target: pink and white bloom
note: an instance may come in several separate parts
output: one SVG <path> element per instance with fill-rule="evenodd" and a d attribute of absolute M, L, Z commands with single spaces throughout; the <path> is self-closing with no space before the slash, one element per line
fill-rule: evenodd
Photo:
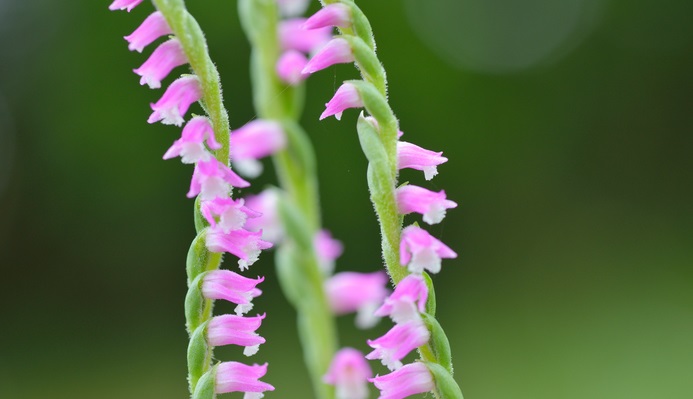
<path fill-rule="evenodd" d="M 317 254 L 321 269 L 325 275 L 331 275 L 334 270 L 335 260 L 341 256 L 343 252 L 343 244 L 338 240 L 334 239 L 329 231 L 325 229 L 318 232 L 314 238 L 314 246 Z"/>
<path fill-rule="evenodd" d="M 306 21 L 303 25 L 303 29 L 318 29 L 328 27 L 334 27 L 347 28 L 351 27 L 352 22 L 351 17 L 351 12 L 350 7 L 342 3 L 334 3 L 325 6 L 309 18 Z"/>
<path fill-rule="evenodd" d="M 144 48 L 162 36 L 172 34 L 172 31 L 165 18 L 161 12 L 157 11 L 148 16 L 134 32 L 124 38 L 129 44 L 128 49 L 132 51 L 142 52 Z"/>
<path fill-rule="evenodd" d="M 437 166 L 443 163 L 447 162 L 447 158 L 442 156 L 442 152 L 436 152 L 424 149 L 411 143 L 401 141 L 397 143 L 398 161 L 398 169 L 410 168 L 423 171 L 426 180 L 430 180 L 438 174 Z"/>
<path fill-rule="evenodd" d="M 140 4 L 143 0 L 116 0 L 109 6 L 109 10 L 126 10 L 129 12 L 135 7 Z"/>
<path fill-rule="evenodd" d="M 302 74 L 302 71 L 308 62 L 308 60 L 304 54 L 295 50 L 286 50 L 280 57 L 277 62 L 276 71 L 279 78 L 284 82 L 290 85 L 295 86 L 301 83 L 307 76 Z"/>
<path fill-rule="evenodd" d="M 223 232 L 223 230 L 217 227 L 208 229 L 206 244 L 207 248 L 212 252 L 218 253 L 227 252 L 233 254 L 239 258 L 238 264 L 241 271 L 248 269 L 248 267 L 257 261 L 262 250 L 271 248 L 272 244 L 261 239 L 262 232 L 251 232 L 242 229 L 238 230 L 233 230 L 227 233 Z"/>
<path fill-rule="evenodd" d="M 187 58 L 178 39 L 173 38 L 159 45 L 141 67 L 133 70 L 137 75 L 141 76 L 140 85 L 147 85 L 153 89 L 160 88 L 162 80 L 176 67 L 188 63 Z"/>
<path fill-rule="evenodd" d="M 354 62 L 354 56 L 350 45 L 345 39 L 338 37 L 333 39 L 324 46 L 315 54 L 302 71 L 303 74 L 310 74 L 340 63 L 349 63 Z"/>
<path fill-rule="evenodd" d="M 280 124 L 274 121 L 266 120 L 253 120 L 231 133 L 230 138 L 230 153 L 231 159 L 236 169 L 245 176 L 251 177 L 257 177 L 262 171 L 262 165 L 258 160 L 262 158 L 273 154 L 286 146 L 286 136 Z"/>
<path fill-rule="evenodd" d="M 193 198 L 199 194 L 202 200 L 210 200 L 218 197 L 227 198 L 231 187 L 238 187 L 242 188 L 247 187 L 251 184 L 241 178 L 225 165 L 216 160 L 216 158 L 212 157 L 208 160 L 198 162 L 195 166 L 189 192 L 187 194 L 187 198 Z"/>
<path fill-rule="evenodd" d="M 327 373 L 324 377 L 324 382 L 336 387 L 336 399 L 367 399 L 369 395 L 367 383 L 368 379 L 372 377 L 372 371 L 368 363 L 361 352 L 352 348 L 343 348 L 335 354 Z"/>
<path fill-rule="evenodd" d="M 457 254 L 451 249 L 440 241 L 432 236 L 425 230 L 415 225 L 411 225 L 402 230 L 402 237 L 400 245 L 400 261 L 402 265 L 406 265 L 411 273 L 420 274 L 426 269 L 432 273 L 438 273 L 441 268 L 441 258 L 456 258 Z"/>
<path fill-rule="evenodd" d="M 334 115 L 337 120 L 341 120 L 342 113 L 345 109 L 352 108 L 359 108 L 363 107 L 363 102 L 359 93 L 355 86 L 349 83 L 345 83 L 340 86 L 331 100 L 326 105 L 326 110 L 321 115 L 319 119 L 321 120 L 333 115 Z"/>
<path fill-rule="evenodd" d="M 246 356 L 251 356 L 257 353 L 260 344 L 266 343 L 265 339 L 256 333 L 266 315 L 264 314 L 253 317 L 245 317 L 234 315 L 226 315 L 216 316 L 211 319 L 207 326 L 207 337 L 208 343 L 212 346 L 236 345 L 245 347 L 243 354 Z"/>
<path fill-rule="evenodd" d="M 261 230 L 264 239 L 275 244 L 281 242 L 284 236 L 284 231 L 279 218 L 278 210 L 279 194 L 278 190 L 273 188 L 269 188 L 256 195 L 247 196 L 245 199 L 245 205 L 249 208 L 260 213 L 260 217 L 249 219 L 246 222 L 245 228 L 250 231 L 256 232 Z"/>
<path fill-rule="evenodd" d="M 395 323 L 400 324 L 410 321 L 421 320 L 420 313 L 425 312 L 426 303 L 428 296 L 428 288 L 422 276 L 414 274 L 410 274 L 399 282 L 395 288 L 394 292 L 387 298 L 382 306 L 376 310 L 375 315 L 381 317 L 390 316 Z"/>
<path fill-rule="evenodd" d="M 231 392 L 245 392 L 244 399 L 258 399 L 263 397 L 263 392 L 268 391 L 273 391 L 275 388 L 271 385 L 259 380 L 267 373 L 267 363 L 260 365 L 255 364 L 251 366 L 236 362 L 224 362 L 216 366 L 215 393 L 219 394 Z"/>
<path fill-rule="evenodd" d="M 374 340 L 368 340 L 368 345 L 375 349 L 365 357 L 370 360 L 380 359 L 383 365 L 392 370 L 398 369 L 403 366 L 401 360 L 413 350 L 427 343 L 430 338 L 430 333 L 421 319 L 400 324 L 397 324 L 383 336 Z"/>
<path fill-rule="evenodd" d="M 389 374 L 369 379 L 381 392 L 378 399 L 402 399 L 416 394 L 428 392 L 434 390 L 435 384 L 432 376 L 426 365 L 420 362 L 410 363 Z"/>
<path fill-rule="evenodd" d="M 331 40 L 333 28 L 329 27 L 320 29 L 308 30 L 304 30 L 302 27 L 306 20 L 302 18 L 296 18 L 285 20 L 280 22 L 278 28 L 278 34 L 282 50 L 295 50 L 307 53 L 314 53 Z"/>
<path fill-rule="evenodd" d="M 190 164 L 209 160 L 211 155 L 205 147 L 205 142 L 210 149 L 216 150 L 221 148 L 221 144 L 216 141 L 213 130 L 208 118 L 201 116 L 195 116 L 186 124 L 182 131 L 181 138 L 175 141 L 163 156 L 165 160 L 180 156 L 183 163 Z"/>
<path fill-rule="evenodd" d="M 309 0 L 277 0 L 278 7 L 281 15 L 284 17 L 294 17 L 304 14 L 310 2 Z"/>
<path fill-rule="evenodd" d="M 244 199 L 236 199 L 217 197 L 212 200 L 203 202 L 201 206 L 201 212 L 212 227 L 218 226 L 225 233 L 243 228 L 248 218 L 261 217 L 260 213 L 251 209 L 244 205 Z"/>
<path fill-rule="evenodd" d="M 255 287 L 264 280 L 264 276 L 256 279 L 247 278 L 229 270 L 222 270 L 209 271 L 204 275 L 201 286 L 201 290 L 204 297 L 208 299 L 219 300 L 225 300 L 238 305 L 235 309 L 237 315 L 245 314 L 253 308 L 252 300 L 262 294 L 262 291 Z"/>
<path fill-rule="evenodd" d="M 183 116 L 194 102 L 201 100 L 202 92 L 199 80 L 196 76 L 184 76 L 171 83 L 159 101 L 151 105 L 153 112 L 149 118 L 147 123 L 154 123 L 160 121 L 164 124 L 171 125 L 181 126 L 184 121 Z"/>
<path fill-rule="evenodd" d="M 440 223 L 445 216 L 446 210 L 457 207 L 457 203 L 447 199 L 445 191 L 434 192 L 418 186 L 412 185 L 400 186 L 396 191 L 396 199 L 399 213 L 404 214 L 408 214 L 414 212 L 422 214 L 425 222 L 429 224 L 435 224 Z"/>
<path fill-rule="evenodd" d="M 389 292 L 386 287 L 388 280 L 387 276 L 383 271 L 371 273 L 343 272 L 336 274 L 325 282 L 325 289 L 331 309 L 335 314 L 340 315 L 357 311 L 356 322 L 357 327 L 362 328 L 371 328 L 381 319 L 374 314 L 376 309 L 378 309 Z"/>

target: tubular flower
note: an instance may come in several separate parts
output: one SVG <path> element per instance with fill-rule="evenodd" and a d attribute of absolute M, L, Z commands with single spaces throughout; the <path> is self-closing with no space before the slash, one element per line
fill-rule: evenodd
<path fill-rule="evenodd" d="M 307 58 L 301 52 L 294 50 L 288 50 L 283 53 L 277 61 L 276 70 L 277 74 L 282 81 L 293 86 L 300 84 L 304 80 L 306 76 L 302 74 L 302 71 L 308 62 Z"/>
<path fill-rule="evenodd" d="M 209 160 L 211 155 L 205 148 L 205 142 L 210 149 L 216 150 L 221 148 L 221 144 L 216 141 L 213 130 L 208 119 L 203 116 L 195 116 L 184 126 L 180 139 L 176 140 L 163 156 L 163 159 L 170 159 L 179 155 L 183 163 L 190 164 Z"/>
<path fill-rule="evenodd" d="M 426 303 L 428 296 L 428 288 L 424 280 L 420 275 L 410 274 L 398 283 L 393 293 L 387 298 L 382 306 L 376 310 L 375 315 L 381 317 L 390 316 L 395 323 L 399 324 L 414 320 L 421 320 L 420 313 L 425 312 Z"/>
<path fill-rule="evenodd" d="M 240 128 L 232 132 L 230 139 L 230 152 L 231 158 L 236 168 L 244 175 L 250 177 L 256 177 L 262 172 L 262 166 L 258 159 L 268 156 L 282 149 L 286 146 L 286 139 L 285 134 L 280 124 L 276 122 L 267 120 L 254 120 L 246 124 Z"/>
<path fill-rule="evenodd" d="M 323 229 L 317 233 L 314 239 L 314 245 L 322 271 L 327 275 L 331 275 L 334 269 L 336 259 L 340 257 L 343 252 L 343 244 L 338 240 L 334 239 L 328 230 Z"/>
<path fill-rule="evenodd" d="M 206 244 L 208 249 L 212 252 L 220 253 L 225 252 L 231 253 L 239 258 L 238 263 L 240 270 L 245 270 L 258 260 L 261 251 L 272 247 L 272 244 L 261 239 L 262 232 L 255 233 L 244 230 L 235 230 L 225 233 L 219 227 L 208 230 Z"/>
<path fill-rule="evenodd" d="M 283 50 L 297 50 L 306 53 L 313 53 L 318 50 L 332 39 L 332 28 L 329 27 L 320 29 L 308 30 L 301 29 L 306 20 L 299 18 L 281 21 L 278 27 L 278 33 L 281 46 Z"/>
<path fill-rule="evenodd" d="M 265 314 L 254 317 L 245 317 L 234 315 L 228 315 L 216 316 L 212 318 L 207 326 L 207 335 L 208 343 L 212 346 L 237 345 L 246 347 L 243 352 L 245 356 L 251 356 L 257 353 L 260 344 L 266 343 L 265 339 L 255 332 L 261 325 Z"/>
<path fill-rule="evenodd" d="M 339 315 L 353 312 L 357 312 L 356 325 L 360 328 L 369 328 L 375 325 L 378 321 L 380 317 L 375 316 L 374 312 L 382 303 L 384 299 L 388 294 L 386 286 L 388 280 L 387 276 L 383 271 L 371 273 L 343 272 L 335 275 L 325 282 L 325 289 L 331 309 L 334 313 Z"/>
<path fill-rule="evenodd" d="M 177 39 L 173 38 L 163 43 L 157 47 L 145 63 L 140 68 L 133 70 L 137 75 L 141 76 L 140 85 L 147 85 L 153 89 L 160 88 L 162 80 L 176 67 L 187 63 L 188 61 L 181 45 Z"/>
<path fill-rule="evenodd" d="M 284 231 L 278 215 L 278 208 L 279 194 L 277 189 L 271 188 L 265 190 L 258 194 L 249 196 L 245 198 L 245 203 L 247 207 L 260 213 L 260 217 L 246 220 L 245 229 L 255 232 L 260 231 L 262 232 L 263 239 L 276 244 L 282 241 L 284 235 Z"/>
<path fill-rule="evenodd" d="M 143 0 L 116 0 L 109 6 L 109 10 L 126 10 L 129 12 L 135 7 L 140 4 Z"/>
<path fill-rule="evenodd" d="M 361 352 L 352 348 L 343 348 L 335 354 L 327 373 L 324 377 L 324 382 L 336 387 L 336 399 L 364 399 L 368 398 L 368 390 L 367 383 L 368 379 L 372 377 L 372 371 L 366 360 Z"/>
<path fill-rule="evenodd" d="M 261 214 L 245 206 L 243 199 L 235 200 L 231 198 L 225 198 L 217 197 L 210 201 L 203 202 L 201 206 L 201 211 L 203 215 L 213 228 L 217 226 L 226 234 L 233 230 L 237 230 L 243 228 L 246 222 L 247 218 L 261 217 Z M 218 225 L 216 217 L 219 218 Z"/>
<path fill-rule="evenodd" d="M 351 19 L 351 11 L 348 5 L 340 3 L 333 3 L 322 8 L 312 16 L 306 20 L 302 27 L 305 29 L 318 29 L 328 27 L 334 27 L 347 28 L 351 27 L 352 22 Z"/>
<path fill-rule="evenodd" d="M 189 192 L 187 194 L 187 198 L 192 198 L 199 194 L 202 200 L 210 200 L 219 197 L 225 198 L 229 196 L 230 187 L 248 187 L 250 184 L 238 176 L 228 167 L 212 157 L 207 161 L 200 161 L 195 166 Z"/>
<path fill-rule="evenodd" d="M 302 70 L 302 74 L 311 74 L 326 68 L 335 64 L 344 63 L 350 63 L 354 61 L 354 56 L 350 45 L 344 38 L 335 38 L 322 47 L 313 57 Z"/>
<path fill-rule="evenodd" d="M 424 269 L 428 270 L 432 273 L 439 273 L 441 266 L 441 258 L 456 258 L 457 254 L 447 246 L 432 236 L 426 231 L 417 226 L 412 225 L 405 228 L 402 232 L 402 237 L 400 245 L 400 261 L 403 265 L 407 265 L 410 272 L 416 274 L 421 274 Z"/>
<path fill-rule="evenodd" d="M 202 95 L 199 79 L 195 76 L 184 76 L 174 81 L 167 89 L 164 94 L 158 102 L 150 105 L 153 111 L 147 122 L 152 123 L 160 121 L 165 124 L 180 126 L 184 123 L 183 116 L 191 105 L 195 102 L 200 100 Z"/>
<path fill-rule="evenodd" d="M 398 169 L 410 168 L 423 171 L 426 180 L 430 180 L 438 174 L 437 166 L 443 163 L 447 162 L 447 158 L 442 156 L 442 152 L 436 152 L 424 149 L 411 143 L 401 141 L 397 143 L 398 165 Z"/>
<path fill-rule="evenodd" d="M 266 391 L 274 391 L 274 386 L 258 380 L 265 375 L 267 371 L 267 364 L 261 365 L 256 364 L 251 366 L 236 362 L 223 362 L 218 365 L 216 371 L 215 388 L 215 392 L 219 394 L 231 392 L 245 392 L 244 399 L 258 399 L 263 397 L 262 393 Z"/>
<path fill-rule="evenodd" d="M 168 35 L 172 33 L 171 29 L 161 12 L 157 11 L 149 15 L 137 29 L 131 34 L 123 38 L 129 42 L 128 49 L 132 51 L 142 52 L 144 48 L 153 42 L 161 36 Z"/>
<path fill-rule="evenodd" d="M 380 359 L 383 364 L 391 370 L 399 369 L 402 365 L 402 359 L 413 350 L 427 343 L 430 338 L 430 334 L 422 320 L 415 320 L 400 324 L 397 324 L 383 336 L 374 340 L 368 340 L 368 345 L 375 349 L 365 357 L 370 360 Z"/>
<path fill-rule="evenodd" d="M 414 212 L 422 214 L 425 222 L 429 224 L 435 224 L 440 223 L 445 216 L 447 209 L 458 207 L 456 202 L 448 200 L 444 191 L 434 192 L 415 185 L 406 185 L 396 189 L 396 195 L 398 210 L 401 214 L 406 214 Z"/>
<path fill-rule="evenodd" d="M 413 395 L 432 391 L 435 387 L 434 381 L 432 375 L 424 363 L 416 362 L 404 366 L 389 374 L 369 379 L 381 392 L 378 399 L 401 399 Z"/>
<path fill-rule="evenodd" d="M 256 279 L 247 278 L 228 270 L 214 270 L 207 273 L 203 278 L 201 288 L 203 296 L 208 299 L 219 300 L 225 300 L 238 305 L 235 310 L 237 315 L 245 314 L 253 308 L 252 299 L 261 295 L 262 291 L 255 287 L 264 280 L 264 276 Z"/>
<path fill-rule="evenodd" d="M 333 115 L 334 115 L 337 120 L 341 120 L 342 113 L 345 109 L 352 108 L 359 108 L 363 107 L 363 102 L 356 88 L 351 83 L 343 83 L 337 90 L 334 96 L 326 105 L 326 110 L 321 115 L 319 119 L 321 120 Z"/>

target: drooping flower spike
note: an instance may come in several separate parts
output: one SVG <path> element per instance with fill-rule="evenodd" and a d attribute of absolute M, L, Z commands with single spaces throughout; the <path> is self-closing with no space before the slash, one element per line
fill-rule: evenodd
<path fill-rule="evenodd" d="M 313 53 L 317 51 L 332 39 L 332 28 L 330 27 L 320 29 L 308 30 L 304 30 L 302 27 L 306 20 L 301 18 L 284 20 L 280 22 L 278 28 L 278 32 L 280 44 L 283 50 L 297 50 L 306 53 Z"/>
<path fill-rule="evenodd" d="M 213 270 L 204 275 L 201 286 L 202 293 L 205 298 L 215 300 L 225 300 L 238 305 L 235 310 L 238 315 L 245 314 L 253 308 L 252 299 L 261 295 L 262 291 L 255 287 L 264 280 L 264 276 L 256 279 L 247 278 L 228 270 Z"/>
<path fill-rule="evenodd" d="M 351 10 L 347 5 L 340 3 L 334 3 L 324 7 L 306 20 L 302 27 L 307 30 L 324 28 L 329 27 L 349 28 L 352 24 L 351 19 Z"/>
<path fill-rule="evenodd" d="M 457 203 L 447 199 L 445 192 L 441 191 L 437 193 L 415 185 L 406 185 L 396 189 L 396 198 L 399 212 L 402 214 L 408 214 L 414 212 L 422 214 L 425 222 L 429 224 L 435 224 L 440 223 L 445 216 L 447 208 L 448 209 L 457 207 Z"/>
<path fill-rule="evenodd" d="M 319 118 L 321 120 L 334 115 L 337 120 L 341 120 L 341 116 L 343 111 L 349 108 L 359 108 L 363 107 L 363 102 L 357 89 L 351 83 L 344 83 L 339 87 L 331 100 L 326 104 L 326 108 Z"/>
<path fill-rule="evenodd" d="M 336 352 L 323 381 L 336 387 L 335 393 L 336 399 L 368 399 L 368 391 L 367 382 L 372 376 L 372 371 L 368 363 L 361 352 L 352 348 L 344 348 Z"/>
<path fill-rule="evenodd" d="M 413 320 L 405 323 L 397 324 L 383 336 L 374 340 L 368 340 L 368 345 L 375 349 L 365 357 L 370 360 L 380 359 L 383 365 L 392 370 L 398 369 L 403 366 L 401 360 L 413 350 L 427 343 L 430 338 L 430 333 L 423 321 L 419 320 Z"/>
<path fill-rule="evenodd" d="M 213 130 L 208 118 L 203 116 L 196 116 L 187 122 L 182 131 L 181 138 L 175 141 L 163 156 L 163 159 L 170 159 L 174 157 L 180 156 L 183 163 L 189 164 L 209 160 L 211 156 L 205 147 L 205 142 L 210 150 L 216 150 L 221 148 L 221 144 L 216 141 Z"/>
<path fill-rule="evenodd" d="M 142 52 L 144 48 L 162 36 L 171 34 L 172 32 L 165 18 L 161 12 L 157 11 L 148 16 L 138 28 L 131 34 L 123 38 L 129 42 L 128 49 L 132 51 Z"/>
<path fill-rule="evenodd" d="M 228 167 L 212 157 L 207 161 L 199 161 L 195 166 L 189 192 L 187 194 L 187 198 L 193 198 L 199 194 L 202 200 L 210 200 L 219 197 L 223 198 L 228 197 L 231 187 L 237 187 L 241 188 L 248 187 L 250 184 L 238 176 Z"/>
<path fill-rule="evenodd" d="M 335 260 L 341 256 L 344 250 L 343 245 L 339 240 L 334 239 L 329 231 L 324 229 L 317 233 L 314 239 L 314 245 L 321 269 L 325 275 L 330 275 L 334 272 Z"/>
<path fill-rule="evenodd" d="M 265 314 L 252 317 L 245 317 L 234 315 L 228 315 L 216 316 L 211 319 L 207 326 L 207 337 L 208 343 L 212 346 L 236 345 L 245 347 L 243 354 L 246 356 L 253 356 L 258 350 L 260 345 L 267 341 L 255 332 L 261 325 Z"/>
<path fill-rule="evenodd" d="M 201 213 L 213 228 L 217 226 L 225 233 L 243 228 L 248 218 L 256 218 L 262 215 L 258 212 L 253 210 L 244 205 L 244 199 L 235 200 L 231 198 L 225 198 L 217 197 L 212 200 L 203 202 L 201 206 Z"/>
<path fill-rule="evenodd" d="M 207 234 L 206 246 L 212 252 L 218 253 L 227 252 L 239 257 L 238 265 L 241 271 L 245 270 L 258 260 L 261 251 L 272 247 L 272 244 L 261 239 L 262 232 L 251 232 L 241 229 L 237 230 L 233 230 L 227 233 L 217 226 L 216 228 L 210 228 Z"/>
<path fill-rule="evenodd" d="M 308 62 L 308 60 L 304 54 L 295 50 L 288 50 L 283 53 L 277 61 L 276 70 L 278 77 L 284 82 L 290 85 L 294 86 L 298 85 L 304 81 L 306 77 L 302 72 L 302 71 Z"/>
<path fill-rule="evenodd" d="M 202 93 L 199 80 L 196 76 L 185 76 L 176 80 L 169 86 L 160 100 L 151 105 L 153 112 L 147 122 L 152 123 L 160 121 L 164 124 L 180 126 L 184 123 L 183 116 L 191 105 L 201 99 Z"/>
<path fill-rule="evenodd" d="M 141 76 L 140 85 L 147 85 L 153 89 L 161 88 L 161 81 L 176 67 L 186 64 L 188 61 L 180 43 L 177 39 L 173 38 L 159 45 L 141 67 L 134 70 L 137 75 Z"/>
<path fill-rule="evenodd" d="M 433 391 L 436 387 L 432 376 L 426 365 L 420 362 L 415 362 L 404 366 L 389 374 L 369 379 L 381 392 L 378 399 L 401 399 L 413 395 Z"/>
<path fill-rule="evenodd" d="M 402 232 L 402 237 L 400 247 L 400 260 L 402 265 L 406 265 L 411 273 L 420 274 L 425 270 L 435 273 L 441 271 L 441 258 L 456 258 L 457 254 L 451 249 L 440 241 L 432 236 L 426 230 L 414 225 L 405 228 Z"/>
<path fill-rule="evenodd" d="M 236 362 L 224 362 L 216 366 L 215 393 L 219 394 L 233 392 L 245 392 L 244 399 L 258 399 L 263 397 L 262 393 L 266 391 L 273 391 L 275 388 L 271 385 L 259 380 L 267 373 L 267 364 L 259 365 L 256 364 L 251 366 Z"/>
<path fill-rule="evenodd" d="M 447 158 L 442 156 L 442 152 L 436 152 L 428 150 L 407 142 L 399 141 L 397 145 L 398 165 L 398 169 L 410 168 L 423 171 L 426 180 L 430 180 L 438 174 L 437 166 L 447 162 Z"/>
<path fill-rule="evenodd" d="M 335 314 L 340 315 L 357 311 L 356 322 L 357 327 L 362 328 L 369 328 L 374 326 L 378 322 L 380 318 L 374 315 L 375 310 L 381 305 L 389 292 L 386 287 L 388 280 L 387 276 L 383 271 L 370 273 L 344 272 L 336 274 L 325 282 L 325 289 L 331 309 Z"/>
<path fill-rule="evenodd" d="M 280 124 L 274 121 L 264 120 L 253 120 L 240 128 L 232 132 L 230 139 L 230 149 L 231 159 L 236 169 L 244 175 L 252 178 L 258 176 L 262 170 L 262 164 L 257 160 L 273 154 L 286 146 L 286 136 Z"/>
<path fill-rule="evenodd" d="M 337 38 L 333 39 L 320 49 L 307 64 L 302 71 L 302 74 L 311 74 L 336 64 L 345 63 L 350 63 L 354 61 L 354 56 L 350 45 L 344 38 Z"/>
<path fill-rule="evenodd" d="M 425 312 L 426 303 L 428 296 L 428 288 L 422 276 L 414 274 L 410 274 L 398 283 L 393 293 L 387 298 L 382 306 L 376 310 L 375 315 L 381 317 L 390 316 L 394 322 L 399 324 L 414 320 L 421 320 L 420 313 Z"/>
<path fill-rule="evenodd" d="M 129 12 L 143 1 L 144 0 L 116 0 L 109 6 L 109 10 L 126 10 Z"/>

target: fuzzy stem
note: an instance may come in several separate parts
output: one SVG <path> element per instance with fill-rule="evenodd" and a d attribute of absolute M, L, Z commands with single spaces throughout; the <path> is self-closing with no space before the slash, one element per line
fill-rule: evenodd
<path fill-rule="evenodd" d="M 312 241 L 320 227 L 319 202 L 314 150 L 306 134 L 297 122 L 303 107 L 303 86 L 289 87 L 279 80 L 274 68 L 281 53 L 277 35 L 278 14 L 276 0 L 240 0 L 238 5 L 242 25 L 252 46 L 251 67 L 255 109 L 260 118 L 276 120 L 281 123 L 287 135 L 288 146 L 273 157 L 280 185 L 287 192 L 282 198 L 280 213 L 288 238 L 277 250 L 277 266 L 280 283 L 285 294 L 298 313 L 298 329 L 304 353 L 304 359 L 308 368 L 316 396 L 322 399 L 334 398 L 334 389 L 322 381 L 337 347 L 337 336 L 335 322 L 324 289 L 324 281 Z"/>

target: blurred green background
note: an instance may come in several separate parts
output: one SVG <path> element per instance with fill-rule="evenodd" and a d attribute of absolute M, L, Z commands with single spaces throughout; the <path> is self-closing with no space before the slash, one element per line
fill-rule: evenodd
<path fill-rule="evenodd" d="M 390 82 L 390 98 L 407 140 L 445 153 L 450 159 L 433 181 L 426 184 L 419 173 L 405 171 L 402 179 L 445 191 L 461 205 L 431 231 L 460 253 L 436 278 L 440 320 L 450 337 L 458 379 L 467 399 L 685 399 L 693 397 L 693 134 L 693 1 L 561 0 L 382 0 L 359 2 L 371 19 Z M 187 342 L 182 307 L 185 291 L 184 255 L 193 236 L 192 201 L 184 198 L 192 168 L 160 157 L 179 133 L 177 128 L 146 124 L 149 106 L 161 93 L 140 86 L 133 72 L 147 56 L 129 52 L 122 36 L 130 33 L 153 8 L 146 2 L 129 14 L 108 12 L 108 1 L 0 0 L 0 258 L 3 284 L 0 293 L 0 399 L 187 398 L 185 355 Z M 365 182 L 365 161 L 355 136 L 355 111 L 348 111 L 341 122 L 316 120 L 341 80 L 356 76 L 352 66 L 341 65 L 310 78 L 304 123 L 317 147 L 325 225 L 347 246 L 337 270 L 374 270 L 379 267 L 378 233 Z M 268 253 L 250 271 L 267 277 L 256 307 L 269 314 L 260 331 L 269 341 L 253 360 L 272 364 L 266 379 L 279 389 L 267 398 L 310 398 L 293 324 L 294 314 L 279 292 Z M 218 64 L 233 128 L 253 118 L 248 77 L 248 46 L 239 26 L 234 0 L 189 1 L 208 38 L 213 59 Z M 390 323 L 368 332 L 355 331 L 351 317 L 340 318 L 344 343 L 365 350 L 365 339 L 380 336 Z M 222 360 L 241 359 L 240 351 L 226 348 L 217 353 Z M 274 180 L 270 171 L 254 184 L 253 191 Z"/>

